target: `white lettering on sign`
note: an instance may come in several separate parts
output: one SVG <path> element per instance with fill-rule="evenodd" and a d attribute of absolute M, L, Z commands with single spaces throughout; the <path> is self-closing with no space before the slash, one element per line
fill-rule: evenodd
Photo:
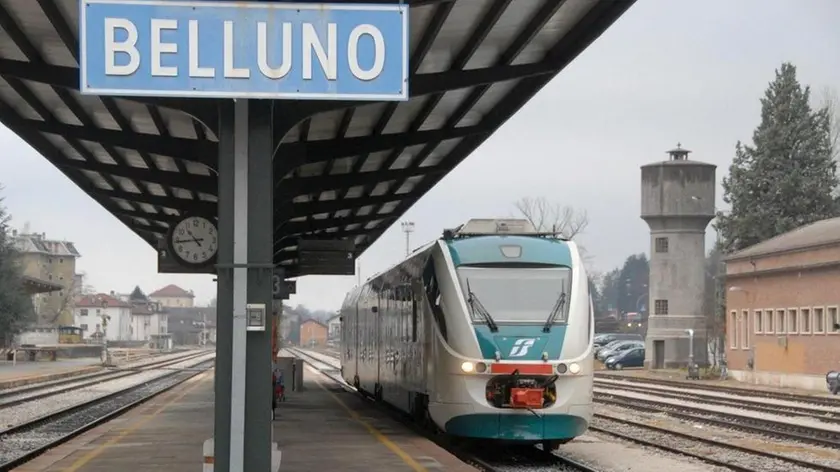
<path fill-rule="evenodd" d="M 380 75 L 384 68 L 385 50 L 385 42 L 382 34 L 380 30 L 369 24 L 363 24 L 354 28 L 350 34 L 348 48 L 348 60 L 351 73 L 360 80 L 369 81 L 374 79 Z M 359 41 L 363 35 L 368 35 L 374 40 L 374 63 L 369 70 L 362 69 L 358 62 L 358 45 Z"/>
<path fill-rule="evenodd" d="M 177 53 L 178 48 L 176 43 L 166 43 L 162 41 L 162 30 L 176 30 L 178 25 L 176 20 L 166 19 L 152 19 L 151 22 L 151 62 L 151 75 L 156 76 L 177 77 L 178 73 L 177 67 L 167 66 L 163 66 L 161 61 L 162 55 L 166 53 L 173 54 Z"/>
<path fill-rule="evenodd" d="M 138 32 L 136 27 L 130 20 L 119 18 L 105 18 L 104 22 L 105 30 L 105 39 L 104 43 L 105 51 L 105 73 L 109 75 L 126 76 L 134 74 L 140 66 L 140 53 L 136 46 L 138 39 Z M 116 65 L 116 57 L 117 53 L 124 53 L 129 55 L 129 60 L 127 64 L 123 65 Z M 118 28 L 126 31 L 127 35 L 126 39 L 122 42 L 116 42 L 116 31 Z"/>
<path fill-rule="evenodd" d="M 224 51 L 223 55 L 224 65 L 224 76 L 227 78 L 250 78 L 250 69 L 236 68 L 234 66 L 234 52 L 233 21 L 225 21 L 224 24 L 223 37 Z"/>
<path fill-rule="evenodd" d="M 317 34 L 314 25 L 307 23 L 303 23 L 303 78 L 306 80 L 312 80 L 312 55 L 315 54 L 329 80 L 336 80 L 337 76 L 337 25 L 334 23 L 328 23 L 327 41 L 328 45 L 326 52 Z"/>
<path fill-rule="evenodd" d="M 112 76 L 125 76 L 135 74 L 140 67 L 141 59 L 138 47 L 139 36 L 137 26 L 128 19 L 108 17 L 104 19 L 105 37 L 105 74 Z M 347 46 L 347 56 L 350 72 L 356 78 L 363 81 L 373 81 L 384 71 L 386 47 L 384 37 L 380 29 L 371 24 L 360 24 L 351 29 Z M 302 55 L 302 79 L 312 80 L 316 61 L 328 80 L 335 82 L 338 78 L 338 24 L 327 23 L 325 42 L 320 38 L 313 23 L 301 23 L 300 51 Z M 275 57 L 269 47 L 270 30 L 267 22 L 257 22 L 255 59 L 259 73 L 269 79 L 278 80 L 287 76 L 292 69 L 294 44 L 292 23 L 284 22 L 280 26 L 282 35 L 279 64 L 274 67 L 269 59 Z M 180 55 L 177 43 L 163 41 L 164 31 L 177 31 L 180 26 L 178 20 L 152 18 L 150 22 L 151 32 L 149 43 L 151 77 L 177 77 L 179 73 L 178 67 L 173 65 L 163 66 L 164 55 Z M 223 78 L 248 79 L 253 71 L 248 67 L 237 66 L 234 45 L 244 40 L 235 36 L 234 21 L 223 21 Z M 198 20 L 188 20 L 187 24 L 188 32 L 187 52 L 188 56 L 188 75 L 192 78 L 214 78 L 218 75 L 215 67 L 203 67 L 199 64 L 201 37 Z M 373 43 L 373 63 L 366 69 L 359 62 L 359 44 L 365 36 Z M 128 63 L 117 64 L 117 56 L 128 54 Z M 124 40 L 117 40 L 117 30 L 125 32 Z"/>
<path fill-rule="evenodd" d="M 189 76 L 197 78 L 213 78 L 215 75 L 215 68 L 211 67 L 201 67 L 199 64 L 199 51 L 198 47 L 199 35 L 199 26 L 197 20 L 189 20 L 188 29 L 189 38 L 188 39 L 189 63 Z"/>
<path fill-rule="evenodd" d="M 257 24 L 258 30 L 258 43 L 257 50 L 258 66 L 262 74 L 271 79 L 280 79 L 286 76 L 291 69 L 292 63 L 292 27 L 291 23 L 283 23 L 282 28 L 282 58 L 280 66 L 276 68 L 272 67 L 268 64 L 268 57 L 269 55 L 267 43 L 267 26 L 265 22 L 260 22 Z"/>

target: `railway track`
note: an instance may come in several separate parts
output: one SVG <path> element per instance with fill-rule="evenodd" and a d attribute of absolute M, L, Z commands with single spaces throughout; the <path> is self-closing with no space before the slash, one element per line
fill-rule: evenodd
<path fill-rule="evenodd" d="M 96 373 L 25 386 L 18 388 L 0 390 L 0 410 L 10 407 L 79 389 L 96 385 L 101 383 L 131 376 L 143 371 L 162 368 L 203 355 L 208 353 L 199 351 L 177 356 L 168 356 L 164 359 L 150 362 L 139 361 L 128 366 Z"/>
<path fill-rule="evenodd" d="M 596 378 L 595 385 L 605 389 L 613 388 L 661 397 L 743 409 L 782 416 L 811 418 L 821 422 L 840 425 L 840 406 L 834 408 L 825 406 L 813 405 L 809 406 L 788 400 L 780 400 L 789 403 L 785 404 L 777 403 L 763 403 L 761 399 L 733 395 L 726 393 L 730 397 L 723 397 L 710 393 L 703 393 L 686 390 L 665 390 L 666 387 L 634 384 L 618 381 L 600 381 Z"/>
<path fill-rule="evenodd" d="M 528 446 L 483 448 L 474 447 L 467 442 L 457 444 L 453 441 L 435 434 L 419 426 L 402 412 L 389 407 L 391 414 L 415 432 L 454 454 L 463 461 L 484 472 L 540 472 L 544 471 L 581 472 L 600 472 L 598 469 L 551 452 L 544 451 L 540 448 Z M 355 388 L 349 385 L 341 378 L 339 360 L 332 354 L 322 354 L 316 356 L 296 348 L 284 348 L 302 359 L 313 368 L 340 385 L 344 389 L 357 392 Z M 363 395 L 366 400 L 373 400 Z"/>
<path fill-rule="evenodd" d="M 839 472 L 839 468 L 771 452 L 742 446 L 728 442 L 695 435 L 603 414 L 595 414 L 589 430 L 630 442 L 672 453 L 690 457 L 714 465 L 728 468 L 737 472 L 797 472 L 810 471 Z"/>
<path fill-rule="evenodd" d="M 622 407 L 638 412 L 665 413 L 670 416 L 697 423 L 703 423 L 729 429 L 733 429 L 780 439 L 840 449 L 840 431 L 819 428 L 814 426 L 751 416 L 747 414 L 739 414 L 680 404 L 671 402 L 637 398 L 633 396 L 629 396 L 613 391 L 606 392 L 595 390 L 593 397 L 595 402 Z"/>
<path fill-rule="evenodd" d="M 180 360 L 191 364 L 144 383 L 137 385 L 54 412 L 4 430 L 0 430 L 0 471 L 6 471 L 26 463 L 47 450 L 63 443 L 91 428 L 107 421 L 144 402 L 213 367 L 215 354 L 205 353 L 205 358 Z"/>
<path fill-rule="evenodd" d="M 840 408 L 840 398 L 827 396 L 799 394 L 775 391 L 734 387 L 719 385 L 705 385 L 701 382 L 689 384 L 683 381 L 643 377 L 636 377 L 618 374 L 613 374 L 600 371 L 594 373 L 596 384 L 600 378 L 638 384 L 649 384 L 681 388 L 689 388 L 698 391 L 708 391 L 746 397 L 760 397 L 829 407 Z"/>

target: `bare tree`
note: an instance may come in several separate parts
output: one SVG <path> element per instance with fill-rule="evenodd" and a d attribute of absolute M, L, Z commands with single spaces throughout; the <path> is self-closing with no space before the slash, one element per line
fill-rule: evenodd
<path fill-rule="evenodd" d="M 588 217 L 585 211 L 576 211 L 570 206 L 563 206 L 551 203 L 542 197 L 536 198 L 525 197 L 514 203 L 516 210 L 540 232 L 547 233 L 570 240 L 584 231 L 588 224 Z"/>
<path fill-rule="evenodd" d="M 552 203 L 543 197 L 533 198 L 525 197 L 513 203 L 519 214 L 531 223 L 537 231 L 554 235 L 569 240 L 573 239 L 584 231 L 588 225 L 588 216 L 586 211 L 577 211 L 572 207 Z M 582 245 L 577 245 L 584 263 L 588 266 L 592 264 L 592 257 Z"/>
<path fill-rule="evenodd" d="M 82 277 L 74 277 L 59 291 L 57 303 L 50 308 L 49 312 L 43 314 L 42 317 L 48 324 L 54 324 L 62 318 L 73 320 L 73 310 L 75 306 L 76 295 L 89 294 L 93 293 L 93 288 L 83 284 L 84 274 L 81 273 Z"/>

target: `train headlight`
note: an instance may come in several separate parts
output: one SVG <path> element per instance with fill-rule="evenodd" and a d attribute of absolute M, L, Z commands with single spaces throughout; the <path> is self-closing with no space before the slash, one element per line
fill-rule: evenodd
<path fill-rule="evenodd" d="M 468 361 L 466 361 L 461 364 L 461 370 L 466 373 L 469 373 L 474 371 L 475 367 L 473 363 Z"/>
<path fill-rule="evenodd" d="M 484 373 L 487 369 L 487 365 L 484 363 L 480 362 L 475 365 L 475 371 L 478 373 Z"/>
<path fill-rule="evenodd" d="M 576 374 L 580 373 L 581 369 L 580 365 L 576 363 L 572 363 L 569 367 L 569 370 L 571 374 Z"/>
<path fill-rule="evenodd" d="M 567 366 L 564 364 L 559 364 L 556 366 L 556 370 L 559 374 L 563 374 L 566 373 L 567 369 Z"/>

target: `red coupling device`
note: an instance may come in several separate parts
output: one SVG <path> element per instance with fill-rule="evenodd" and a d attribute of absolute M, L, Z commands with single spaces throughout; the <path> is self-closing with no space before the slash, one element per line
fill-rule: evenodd
<path fill-rule="evenodd" d="M 510 402 L 514 408 L 542 408 L 543 402 L 544 389 L 522 388 L 512 388 Z"/>

